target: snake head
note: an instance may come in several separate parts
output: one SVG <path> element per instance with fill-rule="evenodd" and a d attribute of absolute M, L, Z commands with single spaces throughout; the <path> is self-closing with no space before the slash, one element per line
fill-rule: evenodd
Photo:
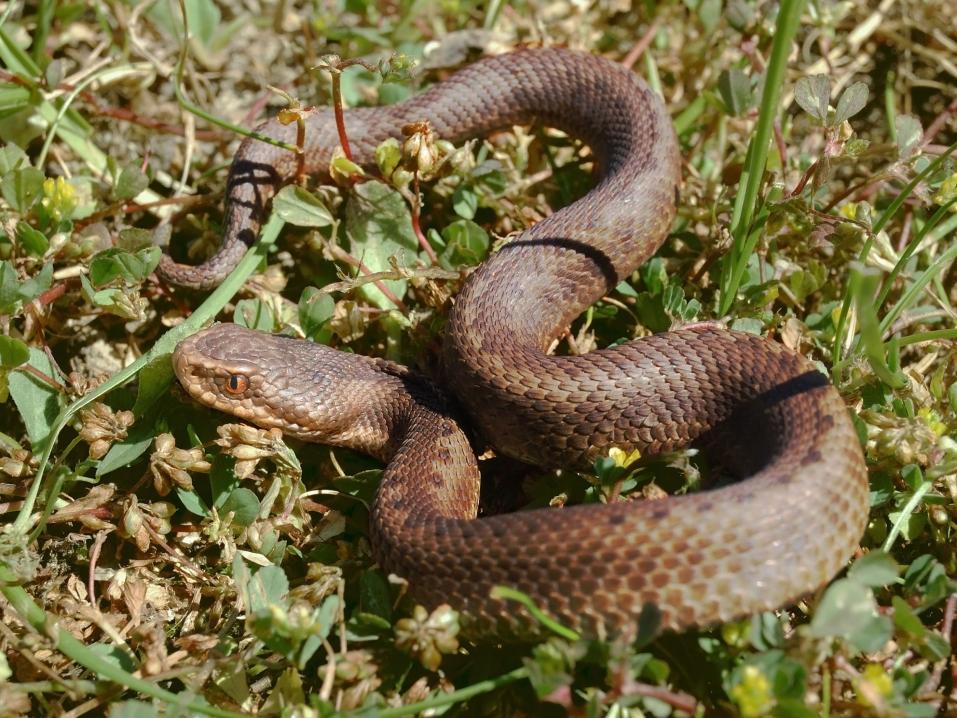
<path fill-rule="evenodd" d="M 249 354 L 248 348 L 259 349 L 263 347 L 258 334 L 235 325 L 221 324 L 188 337 L 178 345 L 172 356 L 174 370 L 182 385 L 193 399 L 204 405 L 236 416 L 261 426 L 268 426 L 269 420 L 266 387 L 269 377 L 262 369 L 264 358 L 259 350 Z"/>
<path fill-rule="evenodd" d="M 400 380 L 383 372 L 374 360 L 297 339 L 258 332 L 233 324 L 218 324 L 185 339 L 177 347 L 172 356 L 174 371 L 188 394 L 199 403 L 265 428 L 278 428 L 284 433 L 301 439 L 348 447 L 379 456 L 387 440 L 392 418 L 375 408 L 375 402 L 361 400 L 378 396 L 387 400 Z"/>

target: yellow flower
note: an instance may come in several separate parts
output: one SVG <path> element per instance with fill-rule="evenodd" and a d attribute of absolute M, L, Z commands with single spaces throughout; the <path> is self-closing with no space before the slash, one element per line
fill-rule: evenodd
<path fill-rule="evenodd" d="M 893 689 L 893 681 L 882 665 L 877 663 L 870 663 L 864 669 L 859 677 L 854 682 L 857 693 L 857 702 L 863 706 L 872 707 L 877 707 L 883 704 L 886 698 L 891 696 Z"/>
<path fill-rule="evenodd" d="M 943 437 L 947 430 L 947 426 L 942 420 L 938 413 L 929 407 L 921 407 L 917 413 L 926 423 L 931 430 L 939 437 Z"/>
<path fill-rule="evenodd" d="M 54 178 L 46 178 L 43 183 L 43 196 L 41 203 L 55 223 L 70 218 L 77 204 L 75 188 L 61 176 Z"/>
<path fill-rule="evenodd" d="M 846 218 L 851 220 L 856 219 L 857 213 L 857 203 L 851 203 L 843 204 L 839 209 L 840 215 Z"/>
<path fill-rule="evenodd" d="M 769 713 L 775 702 L 771 692 L 770 682 L 763 672 L 756 666 L 746 666 L 743 670 L 740 682 L 731 689 L 730 696 L 737 705 L 742 718 L 758 718 Z"/>
<path fill-rule="evenodd" d="M 751 618 L 722 625 L 721 630 L 722 638 L 727 645 L 737 648 L 744 648 L 748 642 L 751 629 Z"/>
<path fill-rule="evenodd" d="M 638 450 L 633 450 L 629 453 L 626 454 L 622 449 L 615 447 L 609 450 L 609 457 L 613 459 L 616 465 L 621 468 L 626 468 L 637 461 L 641 455 Z"/>

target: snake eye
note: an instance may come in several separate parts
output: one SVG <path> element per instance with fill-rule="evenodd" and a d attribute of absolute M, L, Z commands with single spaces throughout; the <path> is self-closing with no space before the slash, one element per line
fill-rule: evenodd
<path fill-rule="evenodd" d="M 227 393 L 237 395 L 244 393 L 248 387 L 249 383 L 247 377 L 241 374 L 231 374 L 225 379 L 224 386 Z"/>

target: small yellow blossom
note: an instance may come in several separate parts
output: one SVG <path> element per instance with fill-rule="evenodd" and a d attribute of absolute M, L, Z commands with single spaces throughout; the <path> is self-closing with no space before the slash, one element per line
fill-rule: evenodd
<path fill-rule="evenodd" d="M 857 695 L 857 702 L 864 706 L 877 708 L 893 693 L 893 680 L 880 663 L 870 663 L 865 667 L 860 676 L 854 682 Z"/>
<path fill-rule="evenodd" d="M 944 436 L 947 431 L 947 426 L 942 420 L 938 413 L 929 407 L 921 407 L 917 413 L 925 422 L 930 429 L 939 437 Z"/>
<path fill-rule="evenodd" d="M 742 718 L 757 718 L 768 714 L 774 706 L 775 701 L 771 693 L 771 686 L 770 682 L 763 672 L 756 666 L 747 666 L 743 669 L 741 681 L 731 689 L 730 696 L 737 705 Z"/>
<path fill-rule="evenodd" d="M 637 461 L 641 455 L 638 450 L 632 450 L 629 454 L 620 448 L 614 447 L 609 450 L 609 457 L 614 460 L 617 467 L 626 468 Z"/>
<path fill-rule="evenodd" d="M 841 216 L 852 220 L 856 219 L 857 213 L 857 203 L 852 202 L 843 205 L 839 208 L 839 212 Z"/>
<path fill-rule="evenodd" d="M 61 176 L 54 178 L 46 178 L 43 183 L 43 196 L 41 203 L 55 223 L 65 219 L 70 219 L 77 204 L 75 188 Z"/>
<path fill-rule="evenodd" d="M 722 638 L 727 645 L 737 648 L 743 648 L 747 646 L 751 630 L 751 618 L 722 625 L 721 630 Z"/>

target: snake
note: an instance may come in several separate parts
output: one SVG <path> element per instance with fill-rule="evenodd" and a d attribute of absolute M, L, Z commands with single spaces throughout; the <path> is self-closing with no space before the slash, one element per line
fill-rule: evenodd
<path fill-rule="evenodd" d="M 373 557 L 383 570 L 406 580 L 411 596 L 427 609 L 447 605 L 458 611 L 464 635 L 509 639 L 543 635 L 541 613 L 582 635 L 603 638 L 633 634 L 644 611 L 654 607 L 660 631 L 718 624 L 795 603 L 828 583 L 856 552 L 868 518 L 868 480 L 860 441 L 840 393 L 812 361 L 771 338 L 699 321 L 580 355 L 554 354 L 553 344 L 580 314 L 626 279 L 665 242 L 675 217 L 681 165 L 678 141 L 662 99 L 630 70 L 596 54 L 560 48 L 532 48 L 483 58 L 394 106 L 347 109 L 344 116 L 356 163 L 373 166 L 376 147 L 408 123 L 427 121 L 439 136 L 456 142 L 530 122 L 558 129 L 587 145 L 598 171 L 591 191 L 507 240 L 464 280 L 442 336 L 440 376 L 430 378 L 389 360 L 350 353 L 293 337 L 266 334 L 228 323 L 214 325 L 181 341 L 172 357 L 175 372 L 189 396 L 201 404 L 294 437 L 367 453 L 385 464 L 368 520 Z M 719 480 L 701 489 L 656 500 L 637 498 L 479 515 L 480 476 L 477 447 L 539 467 L 586 472 L 615 449 L 651 457 L 690 448 L 703 453 Z M 223 279 L 255 238 L 272 195 L 298 171 L 293 153 L 249 138 L 239 148 L 228 179 L 224 244 L 206 264 L 186 267 L 166 257 L 159 272 L 171 282 L 208 290 Z M 323 174 L 339 141 L 332 111 L 321 110 L 307 118 L 304 163 L 307 172 Z M 271 120 L 257 131 L 290 142 L 295 130 Z M 498 587 L 517 589 L 533 604 L 507 600 Z"/>

